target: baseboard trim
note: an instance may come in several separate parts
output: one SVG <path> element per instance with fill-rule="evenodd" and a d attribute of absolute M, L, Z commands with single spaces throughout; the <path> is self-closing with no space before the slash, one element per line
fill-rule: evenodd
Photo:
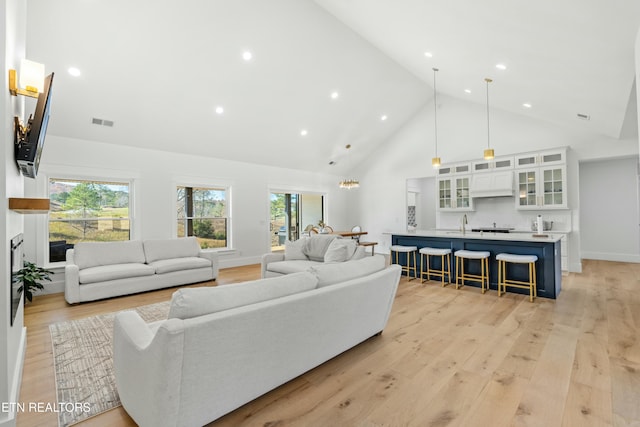
<path fill-rule="evenodd" d="M 582 251 L 581 256 L 582 259 L 587 259 L 607 261 L 625 262 L 634 263 L 640 263 L 640 254 L 611 253 L 602 252 Z"/>

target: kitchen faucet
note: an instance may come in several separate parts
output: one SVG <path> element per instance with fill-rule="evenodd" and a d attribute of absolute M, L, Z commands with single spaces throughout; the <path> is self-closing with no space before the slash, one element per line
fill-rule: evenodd
<path fill-rule="evenodd" d="M 464 214 L 461 219 L 461 225 L 462 233 L 464 234 L 466 230 L 465 227 L 466 224 L 468 224 L 467 216 L 468 215 Z"/>

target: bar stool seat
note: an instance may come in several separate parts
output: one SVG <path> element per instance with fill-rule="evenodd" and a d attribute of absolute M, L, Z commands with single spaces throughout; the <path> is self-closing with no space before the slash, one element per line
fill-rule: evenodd
<path fill-rule="evenodd" d="M 424 277 L 426 274 L 426 280 L 429 281 L 431 275 L 441 278 L 443 288 L 445 285 L 445 276 L 448 276 L 447 284 L 451 282 L 451 272 L 450 263 L 451 249 L 439 248 L 424 247 L 419 250 L 421 261 L 421 271 L 420 275 L 422 284 L 424 281 Z M 430 257 L 433 256 L 439 256 L 441 261 L 441 266 L 440 270 L 431 268 Z M 426 271 L 424 268 L 425 264 L 424 259 L 426 259 Z M 445 262 L 446 264 L 446 270 L 445 267 Z"/>
<path fill-rule="evenodd" d="M 483 295 L 489 288 L 489 269 L 488 262 L 490 255 L 490 251 L 481 251 L 459 250 L 454 253 L 456 264 L 456 289 L 459 289 L 460 286 L 464 286 L 465 281 L 473 281 L 480 282 Z M 479 275 L 466 273 L 464 267 L 464 259 L 480 260 L 480 269 L 481 273 Z"/>
<path fill-rule="evenodd" d="M 392 245 L 390 248 L 391 254 L 391 263 L 393 263 L 393 254 L 395 251 L 395 263 L 400 265 L 399 260 L 399 253 L 407 253 L 406 259 L 407 263 L 406 266 L 401 265 L 403 273 L 404 271 L 409 278 L 410 276 L 410 272 L 413 271 L 413 278 L 408 279 L 411 280 L 417 277 L 416 260 L 416 253 L 418 249 L 417 246 Z M 413 256 L 413 266 L 411 266 L 410 258 L 410 254 L 414 255 Z"/>
<path fill-rule="evenodd" d="M 535 264 L 539 258 L 535 255 L 522 255 L 505 253 L 501 253 L 495 256 L 498 263 L 498 296 L 500 296 L 504 293 L 506 293 L 506 286 L 529 289 L 530 302 L 533 302 L 534 298 L 537 297 L 537 285 Z M 524 264 L 528 264 L 528 282 L 511 279 L 506 279 L 506 263 Z"/>

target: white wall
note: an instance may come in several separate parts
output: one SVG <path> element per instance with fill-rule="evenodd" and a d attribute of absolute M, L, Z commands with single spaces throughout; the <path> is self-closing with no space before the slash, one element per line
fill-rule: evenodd
<path fill-rule="evenodd" d="M 159 151 L 131 148 L 115 145 L 70 139 L 47 135 L 38 179 L 26 181 L 25 190 L 30 197 L 47 197 L 47 177 L 61 178 L 79 176 L 105 178 L 134 179 L 134 213 L 132 237 L 137 239 L 168 238 L 175 237 L 175 183 L 185 183 L 209 185 L 228 185 L 231 189 L 231 239 L 232 251 L 222 252 L 220 258 L 220 267 L 226 267 L 259 263 L 262 255 L 270 250 L 269 209 L 269 189 L 296 192 L 321 193 L 325 194 L 326 221 L 336 228 L 351 228 L 346 219 L 346 191 L 338 188 L 339 177 L 290 169 L 285 169 L 217 159 L 183 155 Z M 44 249 L 47 241 L 45 216 L 32 216 L 25 225 L 26 254 L 41 264 L 46 264 Z M 49 289 L 59 292 L 63 289 L 59 285 Z"/>
<path fill-rule="evenodd" d="M 584 162 L 580 163 L 580 192 L 581 248 L 582 258 L 617 261 L 640 262 L 640 242 L 638 200 L 638 158 L 631 158 Z"/>
<path fill-rule="evenodd" d="M 8 210 L 7 197 L 21 197 L 23 193 L 23 181 L 13 159 L 13 116 L 18 115 L 24 119 L 24 99 L 10 96 L 8 89 L 7 69 L 17 69 L 20 60 L 24 55 L 26 9 L 23 1 L 15 0 L 0 0 L 0 19 L 2 31 L 2 42 L 0 46 L 0 62 L 3 75 L 0 101 L 0 123 L 3 159 L 0 163 L 0 201 L 3 206 L 0 210 L 0 220 L 6 225 L 0 228 L 0 275 L 1 279 L 0 302 L 0 373 L 0 402 L 17 402 L 18 398 L 26 343 L 26 331 L 23 320 L 23 308 L 19 307 L 13 327 L 10 322 L 11 298 L 9 285 L 10 265 L 10 252 L 9 245 L 11 238 L 23 231 L 23 216 Z M 0 426 L 15 426 L 15 413 L 0 412 Z"/>
<path fill-rule="evenodd" d="M 354 207 L 349 211 L 351 221 L 359 223 L 369 232 L 368 238 L 380 242 L 377 251 L 388 251 L 390 240 L 389 232 L 406 230 L 406 179 L 424 176 L 435 176 L 429 160 L 434 156 L 433 134 L 433 106 L 427 105 L 421 110 L 383 147 L 372 154 L 355 175 L 360 178 L 361 186 L 354 201 Z M 578 161 L 582 160 L 609 156 L 614 157 L 637 155 L 639 147 L 637 137 L 619 140 L 591 135 L 578 129 L 563 128 L 553 124 L 492 108 L 491 115 L 491 145 L 499 156 L 566 146 L 570 147 L 567 168 L 569 200 L 571 211 L 567 211 L 572 232 L 569 239 L 569 271 L 580 271 L 580 241 Z M 486 106 L 471 103 L 455 98 L 441 95 L 439 99 L 438 114 L 438 152 L 444 163 L 480 159 L 486 144 Z"/>

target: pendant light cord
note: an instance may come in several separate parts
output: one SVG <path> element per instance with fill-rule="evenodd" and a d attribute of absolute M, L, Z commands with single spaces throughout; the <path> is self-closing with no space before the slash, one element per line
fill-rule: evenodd
<path fill-rule="evenodd" d="M 490 148 L 490 133 L 489 112 L 489 83 L 493 81 L 489 78 L 485 78 L 486 84 L 486 103 L 487 109 L 486 107 L 487 119 L 487 147 Z"/>
<path fill-rule="evenodd" d="M 437 159 L 438 155 L 438 143 L 437 120 L 437 102 L 436 79 L 436 75 L 437 71 L 440 71 L 436 68 L 433 68 L 434 73 L 433 78 L 433 85 L 434 97 L 433 95 L 434 103 L 434 124 L 435 146 L 435 156 Z"/>

